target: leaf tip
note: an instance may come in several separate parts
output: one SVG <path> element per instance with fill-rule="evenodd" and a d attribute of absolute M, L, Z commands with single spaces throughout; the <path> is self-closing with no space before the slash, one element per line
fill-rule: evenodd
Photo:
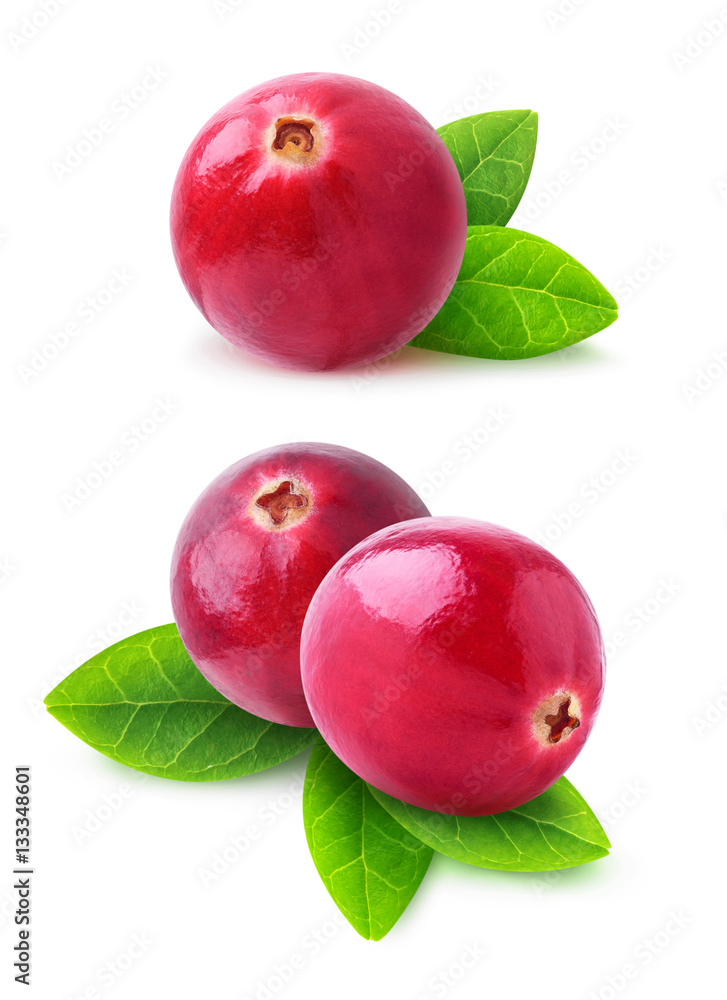
<path fill-rule="evenodd" d="M 59 684 L 43 697 L 43 703 L 50 714 L 53 714 L 53 710 L 58 707 L 62 696 L 61 685 Z"/>

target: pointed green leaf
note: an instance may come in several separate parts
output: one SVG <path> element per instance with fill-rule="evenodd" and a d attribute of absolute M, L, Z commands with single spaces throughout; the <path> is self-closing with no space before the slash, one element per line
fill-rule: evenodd
<path fill-rule="evenodd" d="M 530 110 L 496 111 L 468 117 L 450 123 L 437 130 L 452 155 L 463 182 L 469 225 L 505 225 L 513 214 L 522 197 L 530 175 L 536 148 L 538 115 Z"/>
<path fill-rule="evenodd" d="M 607 855 L 610 844 L 599 822 L 583 798 L 566 778 L 562 777 L 547 791 L 524 805 L 509 811 L 490 816 L 474 817 L 458 817 L 430 811 L 403 803 L 370 786 L 371 795 L 408 831 L 438 852 L 465 863 L 485 868 L 526 872 L 557 870 L 585 864 Z"/>
<path fill-rule="evenodd" d="M 303 796 L 304 823 L 311 855 L 325 886 L 343 914 L 361 936 L 367 939 L 379 940 L 388 933 L 411 901 L 428 868 L 433 852 L 404 829 L 371 795 L 366 784 L 345 766 L 320 737 L 313 747 L 306 774 Z"/>
<path fill-rule="evenodd" d="M 253 716 L 229 702 L 208 683 L 189 657 L 173 623 L 144 631 L 121 641 L 98 654 L 70 674 L 44 700 L 50 714 L 81 739 L 100 752 L 125 765 L 156 776 L 191 781 L 211 781 L 238 777 L 269 768 L 303 751 L 315 739 L 316 729 L 282 726 Z"/>
<path fill-rule="evenodd" d="M 500 360 L 531 358 L 564 348 L 595 334 L 616 320 L 618 307 L 612 296 L 590 272 L 571 256 L 546 240 L 515 229 L 491 226 L 469 227 L 464 260 L 455 286 L 441 310 L 412 342 L 412 346 L 456 354 Z"/>

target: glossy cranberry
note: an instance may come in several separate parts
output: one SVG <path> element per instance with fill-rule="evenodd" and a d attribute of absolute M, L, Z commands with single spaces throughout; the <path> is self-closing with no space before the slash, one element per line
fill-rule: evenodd
<path fill-rule="evenodd" d="M 600 705 L 604 675 L 603 643 L 595 613 L 581 585 L 559 560 L 531 540 L 504 528 L 465 518 L 433 517 L 387 527 L 359 544 L 328 573 L 311 603 L 304 624 L 301 653 L 304 690 L 316 725 L 335 753 L 361 778 L 398 799 L 426 809 L 462 815 L 494 814 L 520 805 L 546 790 L 565 772 L 585 743 Z"/>
<path fill-rule="evenodd" d="M 325 574 L 342 555 L 364 537 L 393 522 L 428 515 L 426 506 L 401 478 L 381 463 L 352 449 L 327 444 L 303 443 L 284 445 L 255 453 L 230 467 L 212 482 L 192 507 L 179 533 L 172 561 L 171 584 L 174 615 L 185 646 L 196 665 L 218 691 L 249 712 L 272 721 L 295 726 L 313 726 L 303 695 L 300 676 L 299 646 L 302 623 L 311 597 Z"/>
<path fill-rule="evenodd" d="M 365 364 L 387 355 L 411 340 L 441 308 L 453 285 L 463 257 L 467 222 L 463 187 L 450 154 L 432 126 L 405 101 L 377 85 L 339 74 L 305 73 L 278 78 L 247 91 L 224 106 L 200 131 L 182 161 L 172 196 L 171 231 L 174 254 L 183 282 L 200 311 L 220 334 L 250 353 L 283 367 L 318 370 Z"/>

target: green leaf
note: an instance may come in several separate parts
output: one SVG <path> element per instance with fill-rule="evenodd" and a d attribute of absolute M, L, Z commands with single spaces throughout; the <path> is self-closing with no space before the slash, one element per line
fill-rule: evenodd
<path fill-rule="evenodd" d="M 469 225 L 505 225 L 513 214 L 522 197 L 530 175 L 536 148 L 538 115 L 530 110 L 496 111 L 464 118 L 445 125 L 437 130 L 453 157 L 463 182 Z"/>
<path fill-rule="evenodd" d="M 583 798 L 566 778 L 562 777 L 544 793 L 524 805 L 509 811 L 490 816 L 474 817 L 459 817 L 429 811 L 403 803 L 370 786 L 370 792 L 391 815 L 413 835 L 438 852 L 468 864 L 484 868 L 528 872 L 556 870 L 585 864 L 607 855 L 610 844 L 599 822 Z"/>
<path fill-rule="evenodd" d="M 564 348 L 595 334 L 616 320 L 618 307 L 612 296 L 592 274 L 570 255 L 544 239 L 515 229 L 490 226 L 469 227 L 463 264 L 453 290 L 440 311 L 422 332 L 410 342 L 412 346 L 456 354 L 500 360 L 531 358 Z"/>
<path fill-rule="evenodd" d="M 310 851 L 317 869 L 328 891 L 343 914 L 361 936 L 367 939 L 379 940 L 388 933 L 409 904 L 427 871 L 433 851 L 407 832 L 371 795 L 366 784 L 345 766 L 320 737 L 313 747 L 306 774 L 303 796 L 304 823 Z"/>
<path fill-rule="evenodd" d="M 279 725 L 253 716 L 229 702 L 208 683 L 187 654 L 174 623 L 150 629 L 116 643 L 73 671 L 44 700 L 50 714 L 90 746 L 118 762 L 156 776 L 191 781 L 208 781 L 235 778 L 269 768 L 300 753 L 314 740 L 317 730 Z"/>

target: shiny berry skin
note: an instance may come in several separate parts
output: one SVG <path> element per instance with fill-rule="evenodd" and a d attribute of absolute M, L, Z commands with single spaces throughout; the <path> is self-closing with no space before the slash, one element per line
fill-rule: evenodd
<path fill-rule="evenodd" d="M 395 351 L 414 337 L 440 309 L 454 284 L 464 253 L 467 218 L 462 184 L 452 157 L 432 126 L 405 101 L 375 84 L 339 74 L 305 73 L 273 79 L 242 94 L 220 109 L 199 132 L 183 159 L 174 186 L 171 209 L 172 245 L 179 272 L 192 299 L 213 327 L 236 346 L 273 364 L 296 369 L 325 370 L 369 363 Z"/>
<path fill-rule="evenodd" d="M 327 575 L 311 602 L 304 624 L 301 651 L 303 683 L 311 714 L 328 745 L 355 773 L 380 790 L 415 806 L 464 816 L 493 814 L 521 805 L 549 788 L 573 762 L 589 735 L 601 701 L 604 677 L 603 643 L 595 612 L 580 584 L 558 559 L 534 542 L 505 528 L 460 517 L 433 517 L 387 527 L 354 547 Z"/>
<path fill-rule="evenodd" d="M 193 661 L 212 685 L 234 703 L 263 719 L 294 726 L 313 726 L 301 687 L 299 653 L 300 632 L 307 607 L 318 584 L 336 561 L 357 542 L 390 523 L 428 515 L 427 507 L 399 476 L 376 460 L 351 449 L 328 444 L 293 443 L 258 452 L 232 465 L 212 482 L 193 505 L 179 533 L 172 560 L 171 587 L 174 616 L 184 644 Z"/>

